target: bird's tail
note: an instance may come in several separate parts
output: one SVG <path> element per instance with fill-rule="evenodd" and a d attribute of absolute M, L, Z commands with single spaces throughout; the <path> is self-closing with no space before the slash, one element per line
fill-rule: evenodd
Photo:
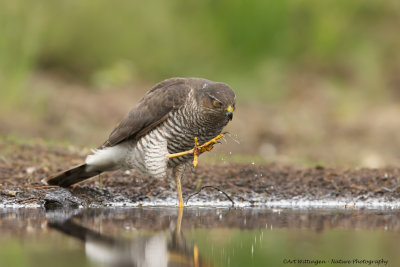
<path fill-rule="evenodd" d="M 103 172 L 99 170 L 87 170 L 88 165 L 87 164 L 83 164 L 78 166 L 77 166 L 65 171 L 60 172 L 52 176 L 46 178 L 41 181 L 44 183 L 50 185 L 57 185 L 63 187 L 68 187 L 72 185 L 80 182 L 87 179 L 99 174 Z"/>

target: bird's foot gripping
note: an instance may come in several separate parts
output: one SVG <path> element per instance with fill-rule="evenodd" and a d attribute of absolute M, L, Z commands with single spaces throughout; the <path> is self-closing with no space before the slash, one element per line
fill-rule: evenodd
<path fill-rule="evenodd" d="M 218 140 L 222 138 L 223 136 L 224 135 L 220 134 L 219 135 L 207 142 L 200 146 L 199 146 L 197 137 L 195 137 L 195 145 L 193 149 L 193 156 L 194 154 L 193 165 L 195 167 L 197 167 L 198 163 L 198 156 L 203 153 L 207 151 L 209 151 L 213 149 L 214 145 L 218 143 Z"/>
<path fill-rule="evenodd" d="M 198 162 L 198 156 L 203 153 L 212 150 L 215 144 L 217 144 L 219 139 L 220 139 L 224 136 L 223 134 L 219 134 L 219 135 L 207 142 L 202 145 L 199 145 L 197 136 L 194 138 L 195 144 L 194 148 L 190 150 L 173 154 L 170 154 L 169 156 L 170 160 L 172 158 L 193 154 L 194 157 L 193 162 L 193 166 L 197 168 Z"/>

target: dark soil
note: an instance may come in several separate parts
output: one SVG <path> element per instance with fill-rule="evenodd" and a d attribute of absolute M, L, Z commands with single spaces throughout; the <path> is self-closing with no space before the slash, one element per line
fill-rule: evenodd
<path fill-rule="evenodd" d="M 106 173 L 67 189 L 44 185 L 39 181 L 47 176 L 80 163 L 89 151 L 70 147 L 53 146 L 36 140 L 33 144 L 22 144 L 16 141 L 2 139 L 0 143 L 0 205 L 11 205 L 16 204 L 23 205 L 34 204 L 44 206 L 105 206 L 111 203 L 130 204 L 150 203 L 155 201 L 159 204 L 171 205 L 171 199 L 176 199 L 176 191 L 171 179 L 158 180 L 134 171 L 126 172 L 114 172 Z M 246 203 L 250 205 L 266 204 L 272 200 L 292 200 L 300 199 L 317 201 L 343 199 L 347 199 L 349 203 L 371 199 L 379 199 L 392 202 L 400 199 L 400 170 L 395 168 L 375 169 L 352 169 L 328 168 L 321 166 L 306 168 L 273 164 L 246 164 L 228 163 L 210 164 L 201 160 L 197 169 L 188 168 L 183 180 L 183 187 L 184 199 L 204 186 L 214 186 L 225 192 L 237 203 Z M 211 188 L 207 188 L 191 198 L 189 202 L 194 201 L 215 202 L 217 206 L 219 201 L 227 201 L 226 196 Z"/>

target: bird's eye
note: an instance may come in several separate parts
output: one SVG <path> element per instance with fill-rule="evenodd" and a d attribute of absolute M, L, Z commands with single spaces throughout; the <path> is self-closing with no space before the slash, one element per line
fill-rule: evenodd
<path fill-rule="evenodd" d="M 213 106 L 217 108 L 220 108 L 222 105 L 222 103 L 216 100 L 213 100 Z"/>

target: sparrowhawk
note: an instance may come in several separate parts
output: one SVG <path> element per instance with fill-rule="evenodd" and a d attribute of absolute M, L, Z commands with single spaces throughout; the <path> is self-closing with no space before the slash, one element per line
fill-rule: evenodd
<path fill-rule="evenodd" d="M 108 139 L 98 149 L 93 150 L 93 154 L 87 156 L 84 164 L 59 173 L 43 180 L 48 184 L 67 187 L 101 173 L 107 171 L 134 169 L 147 173 L 157 178 L 166 178 L 168 168 L 172 168 L 172 172 L 176 182 L 180 207 L 183 206 L 181 180 L 187 162 L 193 159 L 193 164 L 197 166 L 197 155 L 210 150 L 220 137 L 223 128 L 232 119 L 236 98 L 234 91 L 227 84 L 199 78 L 171 78 L 157 84 L 145 94 L 142 98 L 111 133 Z"/>

